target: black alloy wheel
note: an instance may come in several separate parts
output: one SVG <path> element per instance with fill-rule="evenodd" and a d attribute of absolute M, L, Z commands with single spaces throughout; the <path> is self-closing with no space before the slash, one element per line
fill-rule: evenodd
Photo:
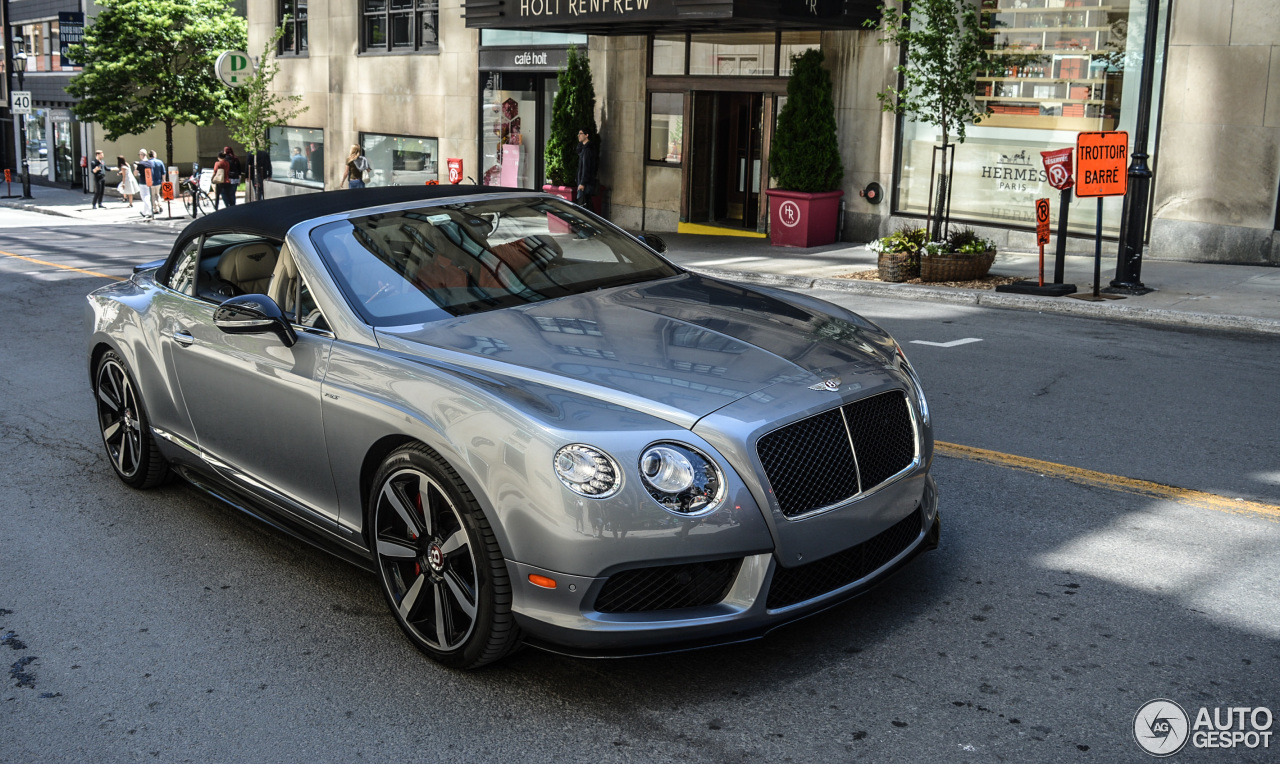
<path fill-rule="evenodd" d="M 97 414 L 104 445 L 113 468 L 122 481 L 134 488 L 144 489 L 161 485 L 168 475 L 168 466 L 155 443 L 139 393 L 122 359 L 113 351 L 108 351 L 100 358 L 94 378 L 94 390 L 97 403 Z"/>
<path fill-rule="evenodd" d="M 369 501 L 371 519 L 370 536 L 384 593 L 400 626 L 415 645 L 440 662 L 455 668 L 475 668 L 503 657 L 519 645 L 520 636 L 511 613 L 511 586 L 503 558 L 488 522 L 472 494 L 450 466 L 430 450 L 416 443 L 394 452 L 384 462 L 376 475 Z"/>

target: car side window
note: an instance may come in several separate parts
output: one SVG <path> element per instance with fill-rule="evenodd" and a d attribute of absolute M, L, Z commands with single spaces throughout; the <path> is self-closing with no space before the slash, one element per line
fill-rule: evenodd
<path fill-rule="evenodd" d="M 315 301 L 305 280 L 299 276 L 298 281 L 297 314 L 296 323 L 303 326 L 330 331 L 330 327 L 324 317 Z"/>
<path fill-rule="evenodd" d="M 169 287 L 175 291 L 194 297 L 201 238 L 197 237 L 188 243 L 184 248 L 169 278 Z"/>

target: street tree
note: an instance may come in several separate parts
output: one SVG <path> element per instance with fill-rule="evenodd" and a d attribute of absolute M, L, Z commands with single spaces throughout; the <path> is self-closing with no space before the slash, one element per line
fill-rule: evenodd
<path fill-rule="evenodd" d="M 287 16 L 264 45 L 253 76 L 245 86 L 235 89 L 232 93 L 233 107 L 225 119 L 232 139 L 244 146 L 251 158 L 271 148 L 268 132 L 270 128 L 284 125 L 307 110 L 307 106 L 300 106 L 302 95 L 282 95 L 273 90 L 273 84 L 279 68 L 274 54 L 287 29 L 290 20 Z M 261 173 L 262 169 L 255 160 L 254 173 Z"/>
<path fill-rule="evenodd" d="M 938 240 L 949 216 L 949 191 L 950 175 L 947 159 L 952 134 L 960 144 L 965 141 L 967 124 L 979 122 L 988 112 L 985 106 L 975 100 L 975 78 L 992 67 L 989 54 L 991 35 L 980 23 L 978 10 L 972 0 L 915 0 L 909 3 L 898 0 L 882 6 L 881 43 L 897 46 L 906 52 L 905 64 L 895 67 L 901 78 L 901 88 L 890 87 L 877 94 L 884 111 L 903 115 L 938 126 L 941 133 L 942 170 L 938 177 L 935 199 L 930 199 L 931 211 L 937 210 L 932 236 Z"/>
<path fill-rule="evenodd" d="M 218 55 L 225 50 L 243 50 L 247 43 L 247 22 L 222 0 L 97 0 L 101 12 L 84 31 L 83 44 L 72 46 L 71 54 L 84 68 L 69 81 L 66 91 L 80 101 L 71 107 L 78 120 L 100 124 L 109 140 L 141 133 L 159 123 L 165 126 L 165 153 L 167 164 L 173 164 L 173 127 L 182 124 L 206 125 L 230 115 L 235 103 L 213 69 Z"/>

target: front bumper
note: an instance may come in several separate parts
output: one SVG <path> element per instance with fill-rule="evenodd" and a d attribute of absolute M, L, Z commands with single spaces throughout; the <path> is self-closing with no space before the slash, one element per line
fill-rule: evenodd
<path fill-rule="evenodd" d="M 619 657 L 666 653 L 757 639 L 785 624 L 821 612 L 871 590 L 921 553 L 937 547 L 940 533 L 936 485 L 931 476 L 925 475 L 924 487 L 912 512 L 920 512 L 921 528 L 915 538 L 888 561 L 863 576 L 806 600 L 770 609 L 768 603 L 770 588 L 780 564 L 774 553 L 745 556 L 725 597 L 713 605 L 640 613 L 602 613 L 591 608 L 606 579 L 569 576 L 508 560 L 513 585 L 515 617 L 531 645 L 558 653 L 588 657 Z M 552 577 L 558 582 L 555 590 L 540 588 L 529 583 L 530 574 Z"/>

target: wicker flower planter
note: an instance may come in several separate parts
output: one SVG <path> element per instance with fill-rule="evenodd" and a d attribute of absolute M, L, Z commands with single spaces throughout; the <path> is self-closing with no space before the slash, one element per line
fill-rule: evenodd
<path fill-rule="evenodd" d="M 921 256 L 920 276 L 923 282 L 967 281 L 981 278 L 987 274 L 994 261 L 996 254 L 995 250 L 989 250 L 985 252 L 973 254 L 951 254 Z"/>
<path fill-rule="evenodd" d="M 879 280 L 886 282 L 904 282 L 920 276 L 919 258 L 909 253 L 879 253 L 877 263 Z"/>

